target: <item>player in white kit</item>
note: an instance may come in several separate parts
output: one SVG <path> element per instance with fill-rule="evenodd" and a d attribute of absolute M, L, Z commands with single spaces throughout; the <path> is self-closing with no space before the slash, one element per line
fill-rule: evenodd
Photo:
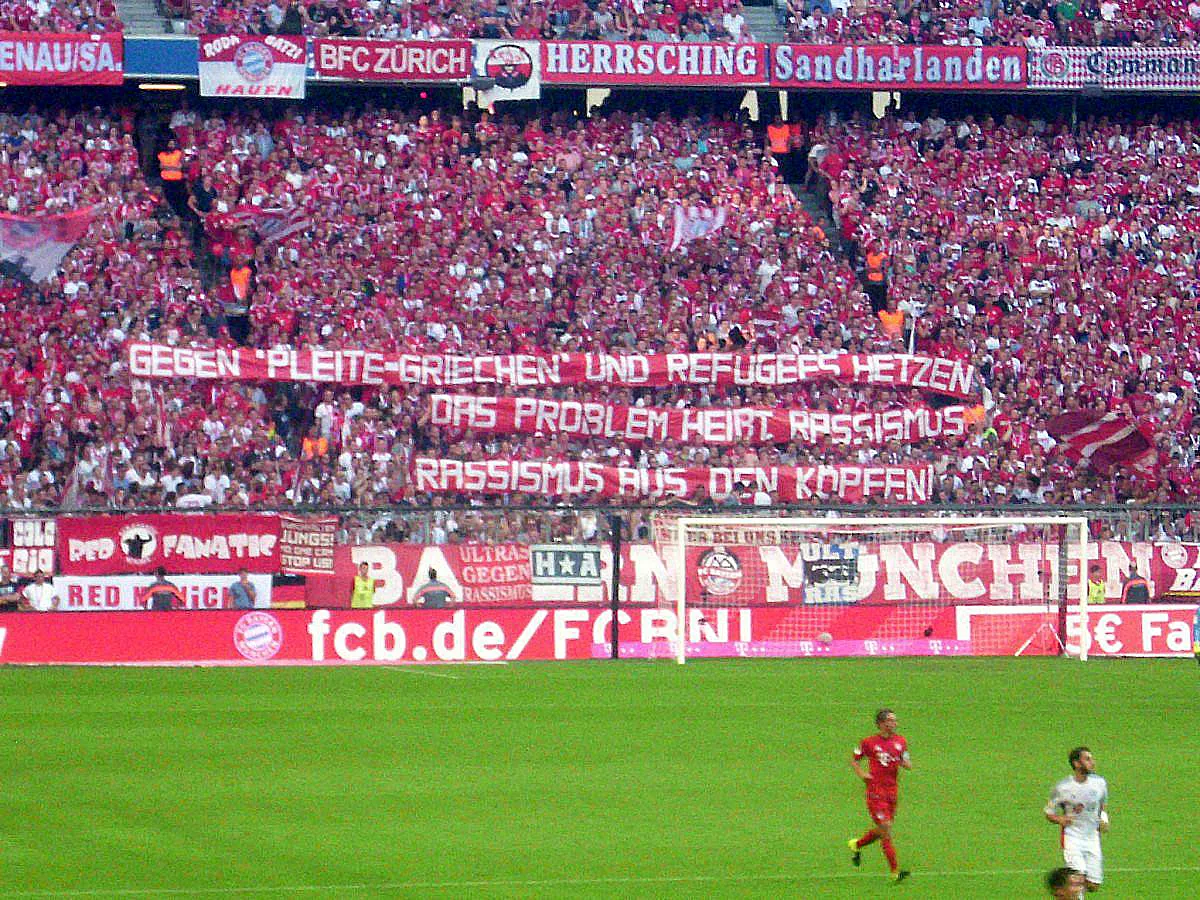
<path fill-rule="evenodd" d="M 1103 879 L 1103 869 L 1100 834 L 1108 830 L 1108 816 L 1107 809 L 1108 791 L 1105 779 L 1095 774 L 1095 761 L 1088 747 L 1077 747 L 1071 751 L 1068 758 L 1074 775 L 1055 784 L 1045 810 L 1046 819 L 1060 826 L 1064 861 L 1070 867 L 1084 873 L 1088 891 L 1097 891 Z"/>

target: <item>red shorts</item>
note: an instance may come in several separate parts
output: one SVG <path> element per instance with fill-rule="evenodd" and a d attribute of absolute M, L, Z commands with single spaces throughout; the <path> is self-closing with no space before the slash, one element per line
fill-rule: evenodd
<path fill-rule="evenodd" d="M 868 813 L 876 824 L 891 823 L 894 819 L 899 797 L 892 795 L 876 795 L 868 794 L 866 798 Z"/>

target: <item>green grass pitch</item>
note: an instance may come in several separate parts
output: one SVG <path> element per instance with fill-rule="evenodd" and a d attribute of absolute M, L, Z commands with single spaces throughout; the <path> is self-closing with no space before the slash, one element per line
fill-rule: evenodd
<path fill-rule="evenodd" d="M 1 669 L 3 816 L 0 820 L 0 896 L 7 897 L 1013 897 L 1042 897 L 1041 877 L 1060 861 L 1056 832 L 1040 812 L 1053 781 L 1067 774 L 1066 753 L 1074 744 L 1090 744 L 1111 790 L 1105 897 L 1194 898 L 1200 879 L 1197 665 L 1187 660 L 1074 662 L 1065 660 L 870 659 L 548 664 L 380 668 L 169 669 Z M 844 842 L 867 825 L 861 787 L 848 767 L 849 754 L 881 704 L 896 708 L 916 769 L 903 775 L 895 838 L 902 863 L 915 873 L 903 886 L 888 884 L 881 852 L 869 847 L 860 870 L 851 868 Z"/>

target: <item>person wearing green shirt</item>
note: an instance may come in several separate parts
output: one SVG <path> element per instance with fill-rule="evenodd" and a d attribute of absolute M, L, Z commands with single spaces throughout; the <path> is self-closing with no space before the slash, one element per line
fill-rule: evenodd
<path fill-rule="evenodd" d="M 1080 4 L 1079 0 L 1060 0 L 1056 7 L 1057 16 L 1059 21 L 1064 24 L 1069 25 L 1078 15 L 1080 8 Z"/>
<path fill-rule="evenodd" d="M 1102 605 L 1105 600 L 1106 593 L 1104 581 L 1100 573 L 1100 566 L 1094 563 L 1089 570 L 1089 575 L 1087 593 L 1087 599 L 1089 606 L 1094 605 Z"/>
<path fill-rule="evenodd" d="M 352 609 L 369 609 L 373 607 L 376 584 L 376 580 L 368 576 L 369 568 L 368 563 L 364 562 L 358 565 L 358 573 L 355 577 L 350 605 Z"/>

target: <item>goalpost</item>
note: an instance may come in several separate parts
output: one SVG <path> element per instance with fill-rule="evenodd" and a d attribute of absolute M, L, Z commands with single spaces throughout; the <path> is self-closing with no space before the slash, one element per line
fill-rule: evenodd
<path fill-rule="evenodd" d="M 980 516 L 956 515 L 917 517 L 861 516 L 785 517 L 765 511 L 732 516 L 659 514 L 653 521 L 653 538 L 669 574 L 666 603 L 675 613 L 674 655 L 679 663 L 722 640 L 742 656 L 853 655 L 857 644 L 837 639 L 840 630 L 861 638 L 870 629 L 864 652 L 914 653 L 951 651 L 982 655 L 1033 652 L 1068 653 L 1068 603 L 1079 617 L 1077 658 L 1087 660 L 1088 520 L 1081 516 Z M 761 614 L 770 632 L 747 641 L 749 617 Z M 728 641 L 730 618 L 742 624 L 739 642 Z M 958 640 L 943 640 L 951 632 Z"/>

